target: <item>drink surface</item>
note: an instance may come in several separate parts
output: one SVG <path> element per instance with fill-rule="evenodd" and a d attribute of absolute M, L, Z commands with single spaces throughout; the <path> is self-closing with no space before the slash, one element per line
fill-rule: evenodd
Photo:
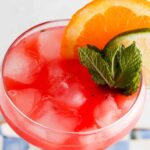
<path fill-rule="evenodd" d="M 81 65 L 78 59 L 64 59 L 61 55 L 61 42 L 65 27 L 57 27 L 55 28 L 51 28 L 37 32 L 27 37 L 12 47 L 6 57 L 4 68 L 4 81 L 8 94 L 15 105 L 27 116 L 40 124 L 53 129 L 76 132 L 93 130 L 104 127 L 116 121 L 129 111 L 136 99 L 137 93 L 130 96 L 126 96 L 122 95 L 118 92 L 103 86 L 97 86 L 91 77 L 86 68 Z"/>

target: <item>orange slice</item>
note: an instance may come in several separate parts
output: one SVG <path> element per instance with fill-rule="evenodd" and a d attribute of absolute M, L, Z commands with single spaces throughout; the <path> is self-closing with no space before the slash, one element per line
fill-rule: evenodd
<path fill-rule="evenodd" d="M 101 49 L 105 46 L 108 41 L 118 34 L 127 31 L 135 29 L 144 28 L 150 27 L 150 2 L 149 2 L 145 0 L 95 0 L 85 6 L 74 14 L 67 27 L 65 32 L 62 44 L 62 56 L 66 58 L 71 58 L 76 56 L 77 51 L 77 47 L 82 46 L 89 44 L 94 45 Z"/>

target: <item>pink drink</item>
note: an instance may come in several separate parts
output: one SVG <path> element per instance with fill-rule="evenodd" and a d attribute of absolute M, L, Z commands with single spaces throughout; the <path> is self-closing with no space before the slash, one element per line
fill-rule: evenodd
<path fill-rule="evenodd" d="M 2 98 L 1 105 L 2 111 L 7 121 L 14 130 L 22 137 L 31 143 L 45 149 L 68 150 L 96 150 L 105 148 L 112 144 L 124 136 L 135 124 L 141 113 L 144 101 L 144 86 L 142 81 L 138 92 L 131 96 L 124 96 L 115 91 L 106 87 L 96 85 L 92 79 L 86 68 L 81 65 L 78 59 L 67 60 L 61 56 L 61 42 L 65 27 L 66 21 L 59 21 L 55 22 L 50 22 L 35 27 L 24 34 L 13 43 L 6 55 L 3 65 L 3 81 L 6 94 L 4 94 L 3 83 L 0 95 Z"/>

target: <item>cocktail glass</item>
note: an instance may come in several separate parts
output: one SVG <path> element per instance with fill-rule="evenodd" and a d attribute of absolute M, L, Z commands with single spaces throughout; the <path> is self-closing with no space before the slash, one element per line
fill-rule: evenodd
<path fill-rule="evenodd" d="M 7 92 L 3 76 L 4 67 L 6 57 L 8 54 L 9 50 L 23 39 L 28 36 L 38 31 L 44 30 L 50 28 L 63 27 L 67 26 L 68 20 L 59 20 L 55 21 L 51 21 L 43 23 L 33 27 L 25 32 L 16 39 L 12 44 L 8 50 L 3 61 L 0 82 L 0 98 L 1 96 L 0 102 L 1 110 L 8 124 L 12 127 L 15 132 L 23 138 L 30 143 L 43 149 L 62 150 L 97 150 L 104 149 L 116 142 L 128 133 L 134 126 L 141 115 L 145 99 L 145 87 L 144 82 L 142 77 L 141 83 L 135 103 L 133 105 L 127 113 L 119 119 L 113 123 L 109 125 L 102 128 L 92 130 L 83 132 L 69 132 L 61 130 L 53 129 L 45 126 L 33 120 L 26 115 L 17 107 L 15 105 L 12 101 Z M 64 137 L 69 140 L 62 142 Z"/>

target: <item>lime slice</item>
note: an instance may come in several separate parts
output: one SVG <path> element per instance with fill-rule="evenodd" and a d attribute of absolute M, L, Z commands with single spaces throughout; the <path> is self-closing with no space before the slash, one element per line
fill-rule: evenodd
<path fill-rule="evenodd" d="M 150 88 L 150 28 L 145 28 L 147 29 L 140 29 L 127 32 L 121 34 L 115 37 L 110 41 L 108 43 L 105 47 L 106 48 L 114 48 L 119 45 L 123 44 L 126 47 L 130 45 L 135 41 L 136 42 L 136 46 L 141 50 L 142 58 L 143 71 L 145 82 L 147 87 Z"/>

